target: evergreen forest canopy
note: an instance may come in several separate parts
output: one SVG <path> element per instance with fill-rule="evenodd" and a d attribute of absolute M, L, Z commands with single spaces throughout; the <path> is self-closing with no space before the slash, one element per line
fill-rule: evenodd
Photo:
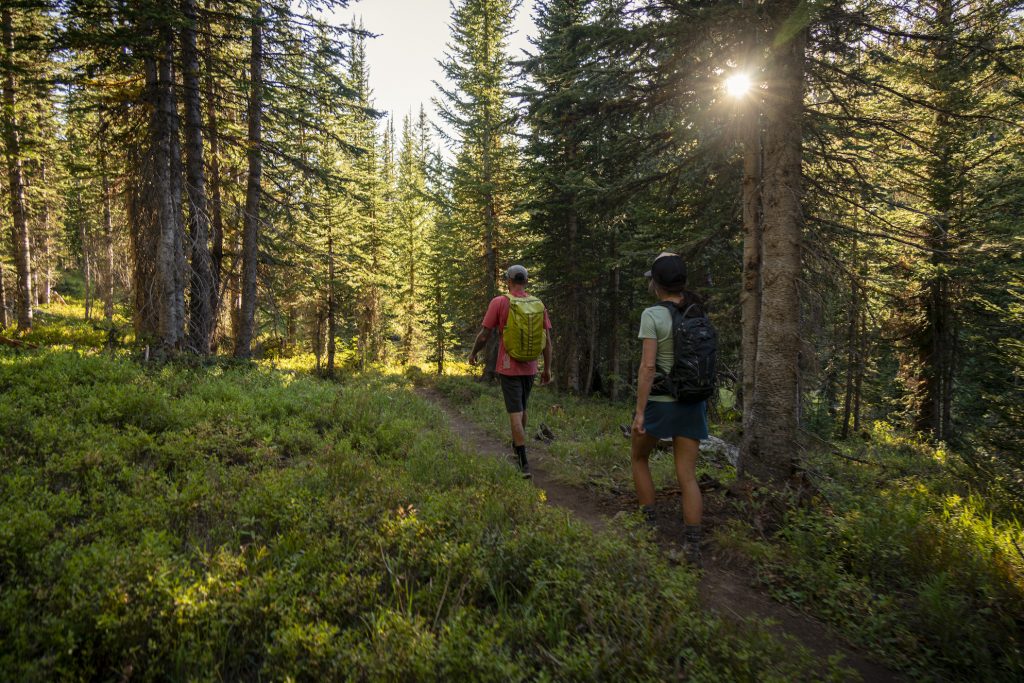
<path fill-rule="evenodd" d="M 624 398 L 636 376 L 638 315 L 649 299 L 643 274 L 654 254 L 667 249 L 686 256 L 692 287 L 706 299 L 721 336 L 723 410 L 742 416 L 742 472 L 782 482 L 801 469 L 799 443 L 856 436 L 872 420 L 884 420 L 956 449 L 978 480 L 1017 509 L 1023 492 L 1024 382 L 1024 220 L 1024 3 L 1009 0 L 694 2 L 662 0 L 542 0 L 535 5 L 536 36 L 527 55 L 510 54 L 506 43 L 518 3 L 508 0 L 458 0 L 454 5 L 435 122 L 422 110 L 397 122 L 375 112 L 365 48 L 374 28 L 325 20 L 348 4 L 340 0 L 19 0 L 2 6 L 2 129 L 7 181 L 0 215 L 10 234 L 0 254 L 0 324 L 28 331 L 37 306 L 53 301 L 63 272 L 80 269 L 87 315 L 122 337 L 114 312 L 127 311 L 136 345 L 153 356 L 212 355 L 279 357 L 308 353 L 326 374 L 383 363 L 444 365 L 463 356 L 507 265 L 524 262 L 554 321 L 556 383 L 563 392 Z"/>

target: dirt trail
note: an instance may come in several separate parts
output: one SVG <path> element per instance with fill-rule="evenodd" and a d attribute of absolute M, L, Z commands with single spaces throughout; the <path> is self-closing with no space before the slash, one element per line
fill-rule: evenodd
<path fill-rule="evenodd" d="M 870 660 L 847 645 L 832 628 L 812 617 L 772 600 L 751 586 L 751 578 L 720 565 L 711 552 L 705 556 L 700 589 L 701 602 L 724 618 L 739 619 L 752 617 L 774 621 L 771 629 L 776 635 L 793 637 L 823 661 L 836 653 L 843 654 L 843 664 L 852 669 L 867 683 L 903 680 L 898 674 Z M 533 441 L 529 446 L 534 485 L 543 490 L 549 503 L 567 510 L 596 530 L 604 529 L 608 518 L 620 511 L 635 509 L 635 504 L 618 497 L 557 481 L 545 466 L 547 457 L 546 448 Z M 446 415 L 452 428 L 469 448 L 484 454 L 511 462 L 510 455 L 501 443 L 458 412 L 437 392 L 428 388 L 419 388 L 418 393 L 439 407 Z M 659 512 L 658 542 L 671 558 L 682 548 L 675 539 L 681 538 L 681 522 L 676 523 L 678 496 L 660 496 L 656 504 Z"/>

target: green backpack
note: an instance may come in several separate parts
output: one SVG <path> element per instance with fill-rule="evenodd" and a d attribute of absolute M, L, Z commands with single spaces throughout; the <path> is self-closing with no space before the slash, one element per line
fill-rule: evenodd
<path fill-rule="evenodd" d="M 507 321 L 502 333 L 505 349 L 509 356 L 518 361 L 533 361 L 539 358 L 546 344 L 544 305 L 538 298 L 531 296 L 523 297 L 507 296 L 509 303 L 509 311 Z"/>

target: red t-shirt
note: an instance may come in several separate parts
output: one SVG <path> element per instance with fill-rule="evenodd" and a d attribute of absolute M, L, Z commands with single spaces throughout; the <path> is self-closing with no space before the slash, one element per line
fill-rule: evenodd
<path fill-rule="evenodd" d="M 506 325 L 510 306 L 508 298 L 504 295 L 498 295 L 490 303 L 482 323 L 483 327 L 492 330 L 497 329 L 499 333 L 499 344 L 496 373 L 508 376 L 514 376 L 535 375 L 538 371 L 538 360 L 526 362 L 512 359 L 506 351 L 501 333 Z M 545 329 L 551 329 L 551 322 L 545 309 L 544 320 Z M 528 295 L 524 293 L 509 293 L 510 296 L 524 297 Z"/>

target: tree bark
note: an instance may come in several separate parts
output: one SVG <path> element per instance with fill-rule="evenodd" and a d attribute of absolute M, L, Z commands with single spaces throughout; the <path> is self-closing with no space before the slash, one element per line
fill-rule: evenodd
<path fill-rule="evenodd" d="M 31 329 L 32 321 L 31 250 L 25 198 L 25 186 L 16 108 L 17 103 L 16 82 L 13 63 L 14 53 L 14 42 L 11 9 L 6 3 L 0 15 L 0 24 L 4 47 L 3 129 L 8 173 L 10 208 L 13 221 L 11 237 L 16 270 L 16 283 L 15 304 L 18 328 L 22 330 Z"/>
<path fill-rule="evenodd" d="M 103 198 L 104 241 L 105 257 L 104 290 L 104 316 L 108 323 L 112 323 L 114 303 L 114 239 L 111 206 L 111 194 L 107 164 L 106 143 L 100 142 L 100 169 Z"/>
<path fill-rule="evenodd" d="M 82 253 L 82 267 L 84 286 L 84 297 L 85 319 L 90 321 L 92 309 L 91 266 L 91 261 L 88 246 L 88 236 L 86 228 L 86 222 L 82 219 L 79 223 L 79 237 Z"/>
<path fill-rule="evenodd" d="M 619 337 L 620 315 L 619 307 L 621 278 L 620 269 L 617 263 L 617 227 L 612 230 L 611 243 L 611 259 L 614 264 L 609 274 L 610 286 L 610 296 L 609 347 L 610 371 L 609 380 L 610 384 L 609 391 L 609 396 L 612 401 L 617 401 L 621 381 L 620 366 L 621 362 L 620 357 Z"/>
<path fill-rule="evenodd" d="M 928 434 L 934 440 L 948 439 L 951 435 L 951 403 L 956 340 L 956 322 L 948 271 L 950 266 L 956 177 L 951 111 L 956 109 L 954 88 L 958 87 L 949 80 L 950 62 L 949 41 L 955 30 L 953 24 L 954 8 L 950 0 L 944 0 L 936 5 L 936 32 L 945 38 L 935 41 L 935 61 L 940 67 L 937 71 L 939 93 L 935 116 L 932 143 L 933 157 L 929 162 L 927 192 L 932 214 L 927 220 L 924 237 L 926 245 L 931 249 L 930 269 L 925 279 L 921 304 L 925 321 L 916 334 L 918 361 L 918 392 L 914 429 Z"/>
<path fill-rule="evenodd" d="M 5 269 L 2 263 L 0 263 L 0 329 L 6 328 L 9 324 L 7 296 L 5 273 Z"/>
<path fill-rule="evenodd" d="M 185 117 L 186 191 L 188 202 L 188 232 L 190 252 L 190 282 L 189 287 L 188 348 L 201 355 L 209 355 L 214 325 L 214 305 L 216 298 L 216 287 L 213 276 L 209 242 L 210 233 L 203 151 L 202 118 L 199 71 L 199 59 L 196 41 L 197 10 L 195 0 L 180 0 L 185 21 L 181 29 L 181 53 L 183 72 L 183 101 Z"/>
<path fill-rule="evenodd" d="M 219 322 L 223 289 L 222 278 L 224 250 L 224 233 L 221 186 L 219 125 L 216 108 L 212 50 L 207 44 L 206 60 L 207 100 L 207 125 L 209 134 L 211 207 L 211 240 L 212 244 L 210 253 L 212 285 L 210 305 L 212 324 L 210 335 L 211 342 L 216 335 Z"/>
<path fill-rule="evenodd" d="M 761 166 L 762 162 L 760 109 L 759 105 L 747 112 L 744 146 L 743 205 L 743 285 L 740 297 L 741 313 L 742 403 L 744 433 L 752 429 L 753 404 L 756 381 L 758 338 L 762 299 L 761 263 L 762 259 L 761 198 Z"/>
<path fill-rule="evenodd" d="M 257 290 L 262 159 L 262 134 L 261 130 L 263 85 L 262 68 L 262 7 L 257 3 L 251 31 L 250 78 L 250 95 L 248 111 L 248 172 L 245 211 L 243 219 L 241 305 L 239 332 L 235 352 L 236 357 L 249 358 L 252 352 L 251 348 L 255 330 L 255 318 Z"/>
<path fill-rule="evenodd" d="M 801 196 L 803 83 L 806 29 L 801 29 L 789 41 L 774 46 L 770 62 L 771 81 L 766 102 L 766 128 L 764 158 L 762 255 L 761 271 L 762 299 L 757 339 L 756 376 L 749 429 L 744 434 L 740 473 L 776 482 L 783 481 L 797 470 L 799 342 L 799 302 L 798 284 L 801 272 L 802 213 Z M 796 5 L 792 2 L 778 3 L 776 26 L 782 26 L 791 15 Z"/>
<path fill-rule="evenodd" d="M 335 288 L 335 270 L 333 236 L 333 228 L 329 226 L 328 231 L 328 296 L 327 319 L 327 373 L 329 377 L 334 377 L 336 345 L 336 311 Z"/>

